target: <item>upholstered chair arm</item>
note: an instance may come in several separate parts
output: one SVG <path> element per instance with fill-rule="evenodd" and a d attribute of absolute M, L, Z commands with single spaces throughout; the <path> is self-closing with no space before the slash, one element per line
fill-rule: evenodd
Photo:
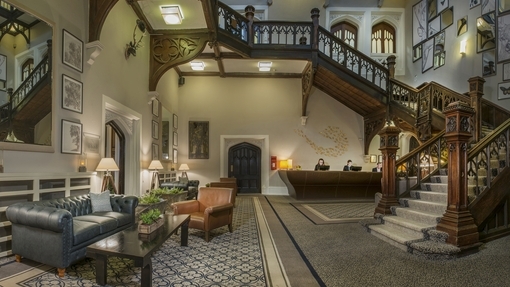
<path fill-rule="evenodd" d="M 130 214 L 134 214 L 137 206 L 138 206 L 138 197 L 134 196 L 115 195 L 110 197 L 110 201 L 112 206 L 112 210 L 117 212 L 121 212 Z"/>
<path fill-rule="evenodd" d="M 62 233 L 66 227 L 68 228 L 72 227 L 73 218 L 70 212 L 66 210 L 53 207 L 44 206 L 40 206 L 32 204 L 21 203 L 17 203 L 8 207 L 6 211 L 7 219 L 13 223 L 52 231 Z"/>
<path fill-rule="evenodd" d="M 233 205 L 232 203 L 228 203 L 228 204 L 213 206 L 207 207 L 204 212 L 206 214 L 213 214 L 221 212 L 226 210 L 233 209 Z"/>
<path fill-rule="evenodd" d="M 199 211 L 199 202 L 196 200 L 186 200 L 188 201 L 183 201 L 172 203 L 172 205 L 171 206 L 175 215 L 182 214 L 188 214 Z"/>

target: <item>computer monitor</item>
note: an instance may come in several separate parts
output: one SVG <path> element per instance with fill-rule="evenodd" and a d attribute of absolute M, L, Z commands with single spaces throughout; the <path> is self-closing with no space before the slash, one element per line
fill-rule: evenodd
<path fill-rule="evenodd" d="M 319 166 L 319 170 L 324 171 L 328 171 L 330 168 L 330 166 L 328 165 L 321 165 L 323 166 Z"/>
<path fill-rule="evenodd" d="M 351 169 L 351 171 L 361 171 L 362 169 L 362 167 L 360 166 L 352 166 Z"/>

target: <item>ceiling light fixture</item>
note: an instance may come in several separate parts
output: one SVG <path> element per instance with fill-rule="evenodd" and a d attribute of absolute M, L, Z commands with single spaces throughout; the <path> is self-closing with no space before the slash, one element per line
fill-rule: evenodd
<path fill-rule="evenodd" d="M 197 71 L 203 71 L 205 67 L 205 66 L 204 62 L 200 61 L 193 61 L 195 62 L 190 62 L 191 68 L 192 70 Z"/>
<path fill-rule="evenodd" d="M 181 10 L 180 6 L 176 5 L 172 5 L 168 6 L 160 6 L 161 13 L 166 24 L 171 25 L 181 24 L 184 17 Z"/>
<path fill-rule="evenodd" d="M 272 66 L 272 62 L 258 62 L 258 67 L 260 72 L 266 72 L 270 71 Z"/>

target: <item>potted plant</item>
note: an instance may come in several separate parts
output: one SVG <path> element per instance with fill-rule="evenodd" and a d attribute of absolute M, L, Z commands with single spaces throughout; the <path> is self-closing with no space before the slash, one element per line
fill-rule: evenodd
<path fill-rule="evenodd" d="M 165 200 L 161 198 L 157 195 L 155 194 L 147 193 L 145 194 L 139 198 L 139 202 L 138 206 L 136 210 L 137 218 L 139 219 L 140 214 L 141 214 L 151 209 L 155 208 L 159 210 L 161 214 L 164 214 L 166 209 L 166 200 Z"/>
<path fill-rule="evenodd" d="M 166 200 L 166 202 L 167 210 L 171 211 L 171 207 L 170 207 L 172 203 L 185 200 L 187 196 L 187 191 L 182 190 L 181 188 L 175 187 L 170 188 L 164 187 L 162 188 L 154 189 L 150 191 L 151 196 L 152 195 L 157 196 L 165 200 Z"/>
<path fill-rule="evenodd" d="M 152 232 L 158 228 L 163 224 L 164 220 L 161 216 L 161 213 L 159 209 L 155 208 L 154 208 L 140 214 L 140 224 L 138 225 L 138 229 L 139 233 L 148 234 Z"/>

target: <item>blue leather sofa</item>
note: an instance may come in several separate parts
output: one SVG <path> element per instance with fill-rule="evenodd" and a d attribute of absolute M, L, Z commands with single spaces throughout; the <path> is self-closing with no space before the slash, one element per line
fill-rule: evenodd
<path fill-rule="evenodd" d="M 138 203 L 138 196 L 110 195 L 110 201 L 113 212 L 92 212 L 92 207 L 89 195 L 81 195 L 57 199 L 29 202 L 16 203 L 8 207 L 6 211 L 7 218 L 12 224 L 12 250 L 18 262 L 23 257 L 58 268 L 58 276 L 63 277 L 65 273 L 65 268 L 82 259 L 86 256 L 86 247 L 97 241 L 120 231 L 132 225 L 135 221 L 135 210 Z"/>

